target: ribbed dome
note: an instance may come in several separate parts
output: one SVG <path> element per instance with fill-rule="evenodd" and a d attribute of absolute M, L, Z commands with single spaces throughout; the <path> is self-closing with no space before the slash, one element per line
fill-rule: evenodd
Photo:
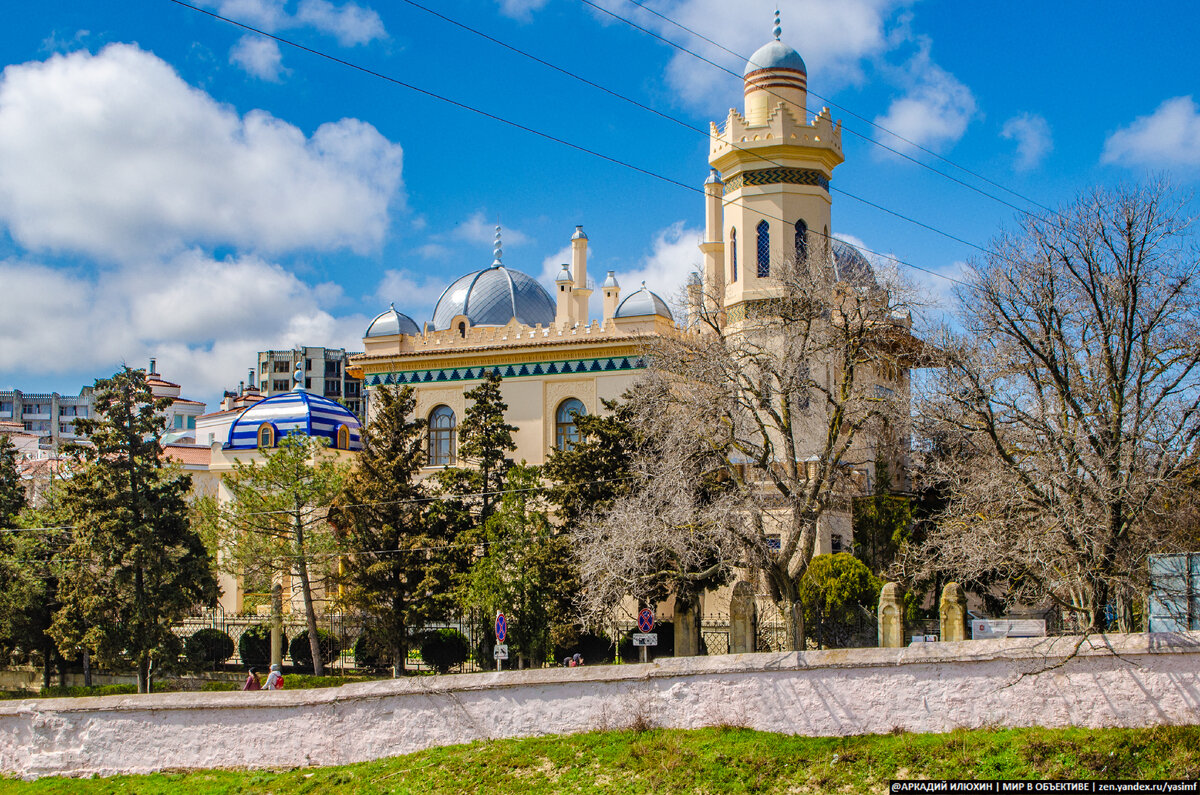
<path fill-rule="evenodd" d="M 361 424 L 355 415 L 339 403 L 301 389 L 294 390 L 269 397 L 245 409 L 231 425 L 228 439 L 224 447 L 228 449 L 256 449 L 259 445 L 259 431 L 265 423 L 271 427 L 274 446 L 289 433 L 297 432 L 329 440 L 330 447 L 337 447 L 338 430 L 344 425 L 348 431 L 348 450 L 362 450 Z"/>
<path fill-rule="evenodd" d="M 839 239 L 833 238 L 831 246 L 836 280 L 840 282 L 850 282 L 862 285 L 871 285 L 876 283 L 873 269 L 869 261 L 861 251 L 851 244 Z"/>
<path fill-rule="evenodd" d="M 757 50 L 750 58 L 744 70 L 743 77 L 747 76 L 754 72 L 766 69 L 776 70 L 785 69 L 798 71 L 807 75 L 805 63 L 797 51 L 778 40 L 772 40 Z"/>
<path fill-rule="evenodd" d="M 493 267 L 467 274 L 451 284 L 438 300 L 432 320 L 433 326 L 439 330 L 447 329 L 456 315 L 466 315 L 472 326 L 503 326 L 514 318 L 524 325 L 551 325 L 555 317 L 555 303 L 547 291 L 531 277 L 521 272 L 500 266 Z"/>
<path fill-rule="evenodd" d="M 642 288 L 626 297 L 617 308 L 614 314 L 614 318 L 629 318 L 658 315 L 673 320 L 673 316 L 667 304 L 656 294 L 650 291 L 643 284 Z"/>
<path fill-rule="evenodd" d="M 370 324 L 364 336 L 368 338 L 373 337 L 389 336 L 399 334 L 420 335 L 420 329 L 416 322 L 406 315 L 397 311 L 392 303 L 389 309 L 377 316 Z"/>

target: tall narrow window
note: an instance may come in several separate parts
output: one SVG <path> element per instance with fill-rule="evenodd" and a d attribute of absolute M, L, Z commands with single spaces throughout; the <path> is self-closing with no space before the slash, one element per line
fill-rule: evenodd
<path fill-rule="evenodd" d="M 348 450 L 349 448 L 349 428 L 344 424 L 338 427 L 336 445 L 337 449 Z"/>
<path fill-rule="evenodd" d="M 757 225 L 757 276 L 760 278 L 766 278 L 770 276 L 770 267 L 769 263 L 770 251 L 769 228 L 768 223 L 764 220 Z"/>
<path fill-rule="evenodd" d="M 737 281 L 738 277 L 738 265 L 737 242 L 736 228 L 730 228 L 730 235 L 731 269 L 731 283 Z"/>
<path fill-rule="evenodd" d="M 456 459 L 456 418 L 452 409 L 445 405 L 441 405 L 434 409 L 429 418 L 428 443 L 428 466 L 449 466 L 454 464 Z"/>
<path fill-rule="evenodd" d="M 808 226 L 802 218 L 795 223 L 795 256 L 797 264 L 806 262 L 808 258 Z"/>
<path fill-rule="evenodd" d="M 586 408 L 580 400 L 572 398 L 564 401 L 559 405 L 556 414 L 556 448 L 563 451 L 571 450 L 579 440 L 579 432 L 575 423 L 577 417 L 586 415 Z"/>
<path fill-rule="evenodd" d="M 258 438 L 258 448 L 270 448 L 274 446 L 274 432 L 272 427 L 269 423 L 264 423 L 259 427 Z"/>

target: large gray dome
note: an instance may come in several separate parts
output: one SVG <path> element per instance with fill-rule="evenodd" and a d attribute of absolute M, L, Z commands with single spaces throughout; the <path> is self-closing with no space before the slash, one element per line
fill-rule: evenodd
<path fill-rule="evenodd" d="M 775 70 L 784 69 L 797 71 L 806 74 L 806 65 L 797 51 L 778 40 L 772 40 L 757 50 L 750 58 L 744 70 L 744 77 L 754 72 L 767 69 Z"/>
<path fill-rule="evenodd" d="M 454 282 L 444 291 L 435 308 L 432 323 L 436 330 L 449 329 L 454 316 L 466 315 L 472 326 L 503 326 L 513 319 L 525 325 L 552 326 L 556 314 L 555 303 L 547 291 L 531 277 L 521 272 L 496 265 L 490 268 L 465 275 Z"/>

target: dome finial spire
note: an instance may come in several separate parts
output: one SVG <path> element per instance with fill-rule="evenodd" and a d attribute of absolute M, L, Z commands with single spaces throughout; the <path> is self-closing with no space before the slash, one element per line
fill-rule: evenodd
<path fill-rule="evenodd" d="M 494 262 L 492 263 L 492 267 L 502 267 L 502 257 L 501 228 L 498 224 L 495 228 L 494 257 Z"/>
<path fill-rule="evenodd" d="M 773 34 L 775 39 L 779 40 L 782 32 L 780 16 L 780 12 L 778 7 L 775 12 Z"/>

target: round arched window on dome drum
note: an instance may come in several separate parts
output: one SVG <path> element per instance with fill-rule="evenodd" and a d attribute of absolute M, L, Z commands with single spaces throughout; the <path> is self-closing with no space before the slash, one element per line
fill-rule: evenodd
<path fill-rule="evenodd" d="M 575 423 L 577 417 L 587 415 L 586 407 L 579 399 L 571 398 L 560 403 L 556 413 L 555 432 L 555 445 L 558 450 L 565 451 L 570 451 L 579 440 L 579 432 Z"/>
<path fill-rule="evenodd" d="M 275 436 L 273 427 L 268 423 L 264 423 L 259 427 L 258 436 L 258 448 L 274 448 Z"/>
<path fill-rule="evenodd" d="M 756 228 L 757 234 L 757 276 L 760 278 L 768 278 L 770 275 L 770 266 L 769 262 L 770 254 L 769 225 L 765 220 L 759 223 Z"/>
<path fill-rule="evenodd" d="M 808 228 L 806 223 L 802 218 L 795 223 L 795 256 L 797 264 L 806 262 L 808 258 Z"/>
<path fill-rule="evenodd" d="M 429 466 L 452 466 L 456 460 L 456 417 L 452 409 L 445 405 L 440 405 L 431 412 L 429 419 L 427 457 Z"/>
<path fill-rule="evenodd" d="M 738 277 L 737 241 L 737 237 L 736 228 L 731 227 L 730 232 L 731 271 L 731 283 L 736 282 Z"/>
<path fill-rule="evenodd" d="M 350 435 L 348 426 L 344 424 L 338 427 L 336 438 L 336 449 L 348 450 L 349 448 Z"/>

